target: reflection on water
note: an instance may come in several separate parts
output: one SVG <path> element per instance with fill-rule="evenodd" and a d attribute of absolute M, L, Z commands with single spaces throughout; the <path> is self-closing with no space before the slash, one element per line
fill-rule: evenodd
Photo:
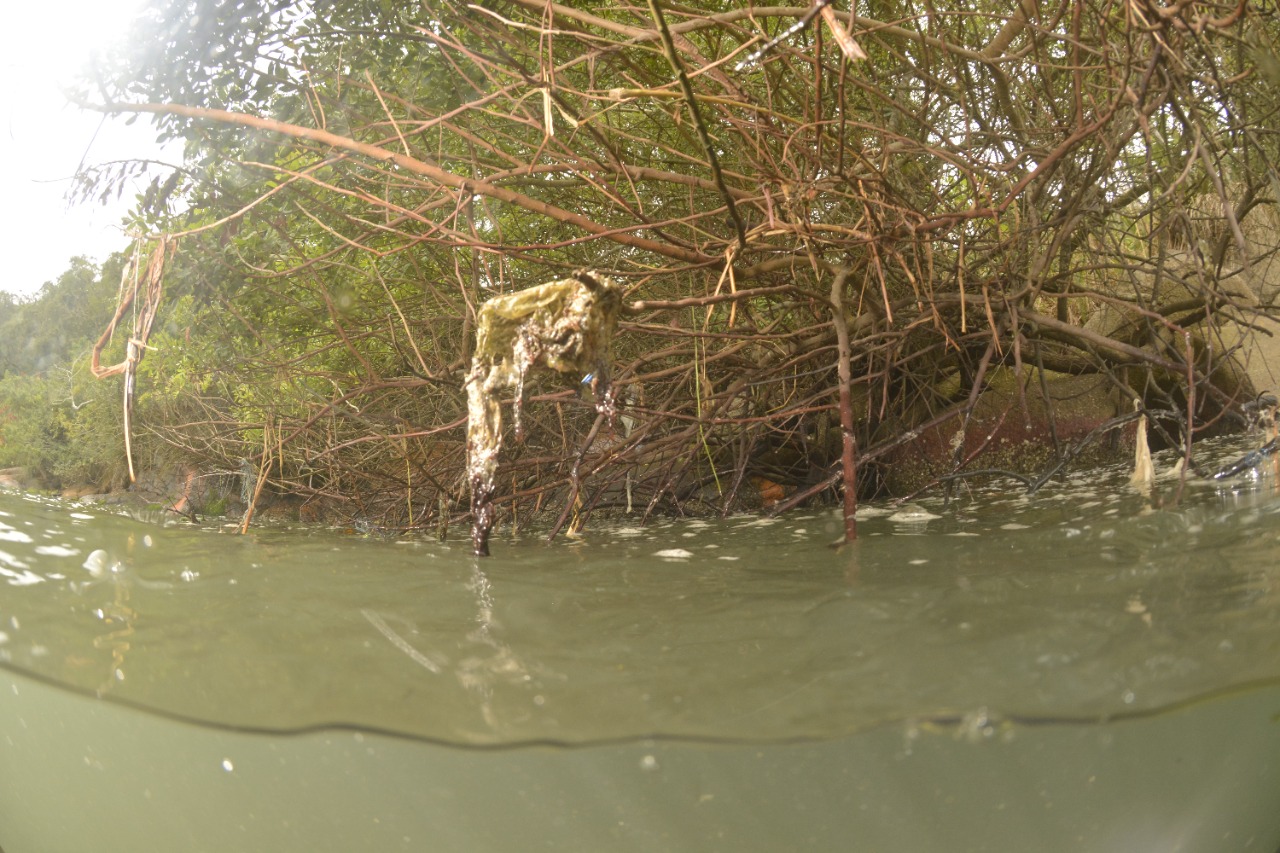
<path fill-rule="evenodd" d="M 897 507 L 866 507 L 857 544 L 832 550 L 841 528 L 834 512 L 600 528 L 573 542 L 505 541 L 496 558 L 475 560 L 466 541 L 389 543 L 312 530 L 260 529 L 243 538 L 212 529 L 151 526 L 98 509 L 0 495 L 0 664 L 9 671 L 0 706 L 0 758 L 27 781 L 0 788 L 0 846 L 9 851 L 67 849 L 7 830 L 35 807 L 43 755 L 98 768 L 131 798 L 164 799 L 185 784 L 223 801 L 219 827 L 177 849 L 298 849 L 298 808 L 348 814 L 324 798 L 336 796 L 380 814 L 377 849 L 400 849 L 393 825 L 419 840 L 428 820 L 441 837 L 500 839 L 543 808 L 565 827 L 559 849 L 819 849 L 842 833 L 898 827 L 878 849 L 965 849 L 928 833 L 982 827 L 999 800 L 1023 813 L 1009 833 L 1067 832 L 1049 808 L 1102 809 L 1106 795 L 1172 805 L 1194 794 L 1221 798 L 1232 767 L 1239 770 L 1230 802 L 1204 801 L 1194 828 L 1150 812 L 1147 842 L 1179 826 L 1193 835 L 1230 816 L 1255 815 L 1249 849 L 1275 850 L 1280 842 L 1276 714 L 1280 679 L 1280 507 L 1275 477 L 1262 470 L 1228 483 L 1190 482 L 1179 506 L 1165 507 L 1177 484 L 1158 481 L 1150 497 L 1132 490 L 1120 469 L 1078 476 L 1029 498 L 998 483 Z M 1122 828 L 1101 810 L 1076 833 L 1098 841 L 989 849 L 1176 849 L 1164 844 L 1124 846 L 1106 833 Z M 456 814 L 472 789 L 506 810 L 510 820 Z M 1190 760 L 1214 743 L 1219 767 L 1195 757 L 1201 776 L 1163 766 L 1173 753 Z M 521 849 L 493 841 L 430 849 Z M 993 793 L 964 809 L 977 779 Z M 1238 440 L 1215 451 L 1225 461 L 1248 448 Z M 1010 780 L 1045 787 L 1041 803 Z M 165 841 L 109 849 L 164 849 L 177 835 Z M 277 833 L 289 844 L 244 846 Z M 372 824 L 360 823 L 353 838 L 374 838 Z M 1052 784 L 1050 768 L 1078 774 Z M 699 833 L 715 824 L 724 844 Z M 1270 811 L 1249 811 L 1269 795 Z"/>

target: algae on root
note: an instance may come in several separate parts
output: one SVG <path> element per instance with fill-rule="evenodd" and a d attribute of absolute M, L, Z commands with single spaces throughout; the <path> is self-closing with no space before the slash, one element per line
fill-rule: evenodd
<path fill-rule="evenodd" d="M 473 518 L 472 541 L 476 556 L 488 556 L 488 537 L 494 522 L 493 500 L 498 457 L 502 442 L 502 422 L 498 394 L 507 389 L 514 390 L 513 425 L 517 440 L 521 434 L 520 418 L 525 376 L 533 367 L 544 367 L 560 373 L 581 376 L 589 374 L 597 411 L 611 418 L 614 412 L 613 393 L 610 383 L 610 346 L 622 305 L 622 289 L 616 284 L 589 271 L 580 271 L 566 278 L 489 299 L 478 312 L 475 354 L 465 385 L 468 394 L 467 463 Z"/>

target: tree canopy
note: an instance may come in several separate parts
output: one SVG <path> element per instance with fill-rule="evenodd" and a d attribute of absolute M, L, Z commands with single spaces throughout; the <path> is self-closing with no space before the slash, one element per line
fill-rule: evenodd
<path fill-rule="evenodd" d="M 625 501 L 655 511 L 697 505 L 726 512 L 753 500 L 752 480 L 787 485 L 795 501 L 833 487 L 872 493 L 892 455 L 924 427 L 965 423 L 996 372 L 1012 374 L 1025 408 L 1050 373 L 1104 376 L 1118 395 L 1181 415 L 1185 433 L 1214 429 L 1251 388 L 1231 359 L 1246 328 L 1270 310 L 1277 195 L 1277 26 L 1273 10 L 1251 2 L 1063 0 L 1048 4 L 889 2 L 818 8 L 737 2 L 557 3 L 540 0 L 423 3 L 154 0 L 126 49 L 88 75 L 80 99 L 110 114 L 156 116 L 162 135 L 187 141 L 184 163 L 159 171 L 139 204 L 138 225 L 178 240 L 165 280 L 166 307 L 141 379 L 139 424 L 196 464 L 229 469 L 249 458 L 276 483 L 393 526 L 420 526 L 459 509 L 465 372 L 478 305 L 490 296 L 591 268 L 625 285 L 630 306 L 614 345 L 623 423 L 615 433 L 592 428 L 596 412 L 572 390 L 550 383 L 534 388 L 523 448 L 501 469 L 499 503 L 517 516 L 553 505 L 562 516 Z M 86 173 L 84 194 L 106 191 L 117 174 Z M 592 489 L 577 491 L 578 472 L 596 475 Z"/>

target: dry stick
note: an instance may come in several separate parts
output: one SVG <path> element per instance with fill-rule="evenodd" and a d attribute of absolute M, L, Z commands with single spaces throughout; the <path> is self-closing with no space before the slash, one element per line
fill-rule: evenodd
<path fill-rule="evenodd" d="M 257 476 L 257 480 L 252 498 L 245 511 L 239 533 L 243 535 L 247 534 L 260 494 L 266 480 L 266 473 L 271 464 L 270 441 L 270 429 L 269 422 L 264 422 L 263 429 L 263 454 Z"/>
<path fill-rule="evenodd" d="M 1162 414 L 1175 414 L 1171 412 L 1149 411 L 1144 408 L 1108 420 L 1096 426 L 1083 438 L 1078 441 L 1058 460 L 1029 485 L 1026 495 L 1033 495 L 1053 477 L 1065 467 L 1091 442 L 1104 433 L 1135 420 L 1145 415 L 1154 423 L 1154 416 Z"/>
<path fill-rule="evenodd" d="M 901 434 L 869 449 L 861 455 L 862 462 L 866 462 L 885 455 L 891 451 L 918 438 L 922 433 L 962 414 L 964 410 L 963 404 L 957 404 L 913 429 Z M 768 516 L 777 516 L 815 495 L 832 486 L 842 478 L 842 472 L 837 472 L 775 504 L 768 512 Z"/>
<path fill-rule="evenodd" d="M 961 428 L 962 432 L 967 432 L 971 417 L 982 389 L 991 361 L 996 351 L 998 328 L 992 327 L 992 339 L 989 343 L 980 361 L 973 380 L 972 386 L 964 407 Z M 963 437 L 960 443 L 956 448 L 956 458 L 952 461 L 958 461 L 959 454 L 963 448 Z"/>
<path fill-rule="evenodd" d="M 768 295 L 778 295 L 790 292 L 810 298 L 813 294 L 791 284 L 770 286 L 731 292 L 672 300 L 642 300 L 624 304 L 623 312 L 624 316 L 637 314 L 652 310 L 668 310 L 689 307 L 699 307 L 725 302 L 737 302 Z"/>
<path fill-rule="evenodd" d="M 821 4 L 820 14 L 827 25 L 846 59 L 851 62 L 864 60 L 868 58 L 866 54 L 839 21 L 829 3 Z M 851 11 L 850 18 L 854 17 Z"/>
<path fill-rule="evenodd" d="M 136 387 L 136 369 L 145 351 L 161 296 L 164 265 L 170 246 L 169 235 L 160 235 L 147 263 L 145 277 L 146 290 L 141 311 L 137 307 L 136 300 L 142 284 L 139 272 L 141 263 L 140 240 L 135 243 L 133 254 L 122 275 L 118 306 L 108 326 L 94 346 L 91 353 L 90 370 L 95 377 L 100 379 L 120 373 L 124 374 L 122 409 L 125 452 L 130 482 L 136 482 L 132 450 L 132 411 Z M 112 338 L 119 323 L 130 306 L 134 308 L 133 331 L 126 343 L 126 357 L 122 362 L 107 368 L 101 367 L 100 358 L 103 349 Z"/>
<path fill-rule="evenodd" d="M 1161 369 L 1175 375 L 1182 375 L 1186 365 L 1171 361 L 1156 354 L 1081 326 L 1075 326 L 1023 308 L 1019 313 L 1021 319 L 1032 325 L 1053 333 L 1048 336 L 1080 348 L 1082 343 L 1096 347 L 1102 356 L 1120 362 L 1128 360 L 1137 363 L 1144 363 Z"/>
<path fill-rule="evenodd" d="M 840 417 L 842 437 L 843 503 L 845 543 L 857 539 L 856 518 L 857 503 L 856 460 L 857 448 L 852 407 L 851 382 L 851 354 L 848 327 L 843 305 L 843 291 L 849 272 L 848 267 L 841 267 L 835 274 L 832 281 L 830 299 L 832 322 L 837 337 Z"/>
<path fill-rule="evenodd" d="M 367 69 L 364 75 L 389 121 L 394 129 L 404 151 L 407 156 L 411 156 L 410 149 L 401 129 L 387 106 L 382 93 L 374 82 L 371 74 Z"/>
<path fill-rule="evenodd" d="M 658 0 L 649 0 L 649 8 L 660 33 L 666 57 L 676 74 L 718 190 L 725 201 L 730 216 L 734 223 L 739 250 L 746 250 L 746 230 L 732 194 L 725 183 L 714 146 L 707 130 L 688 76 L 676 52 L 673 38 L 660 8 Z"/>
<path fill-rule="evenodd" d="M 380 146 L 362 142 L 327 131 L 237 112 L 172 103 L 113 103 L 91 106 L 101 112 L 120 112 L 175 115 L 256 129 L 314 142 L 394 165 L 410 173 L 464 193 L 492 198 L 569 225 L 581 228 L 590 235 L 601 236 L 608 230 L 608 239 L 644 251 L 651 251 L 661 256 L 696 264 L 714 265 L 720 259 L 691 250 L 635 235 L 626 231 L 611 230 L 578 213 L 567 210 L 484 180 L 459 175 L 432 163 L 394 152 Z M 642 230 L 649 226 L 643 225 L 632 230 Z"/>
<path fill-rule="evenodd" d="M 969 450 L 965 457 L 957 461 L 951 474 L 935 477 L 908 494 L 894 498 L 894 503 L 899 504 L 915 499 L 918 495 L 941 483 L 972 476 L 973 472 L 967 472 L 963 469 L 985 451 L 997 436 L 1014 404 L 1012 402 L 1001 413 L 995 425 L 989 430 L 976 448 Z M 1026 486 L 1031 486 L 1031 478 L 1016 474 L 1010 474 L 1016 479 L 1022 480 Z M 998 469 L 984 469 L 989 471 Z"/>
<path fill-rule="evenodd" d="M 1186 359 L 1187 399 L 1186 424 L 1184 442 L 1183 464 L 1173 502 L 1177 504 L 1180 500 L 1186 484 L 1187 475 L 1191 462 L 1191 450 L 1194 428 L 1194 412 L 1196 404 L 1195 364 L 1192 343 L 1192 336 L 1190 331 L 1183 332 Z"/>
<path fill-rule="evenodd" d="M 580 472 L 582 459 L 598 435 L 600 427 L 606 418 L 603 414 L 598 414 L 590 430 L 575 453 L 570 476 L 570 493 L 563 510 L 547 537 L 548 542 L 552 542 L 566 524 L 579 498 L 581 487 L 581 479 Z"/>
<path fill-rule="evenodd" d="M 140 249 L 136 245 L 133 256 L 123 271 L 117 308 L 108 325 L 91 351 L 90 369 L 94 376 L 100 379 L 126 372 L 130 364 L 129 358 L 109 367 L 102 367 L 100 363 L 101 353 L 112 338 L 117 327 L 130 307 L 134 306 L 142 284 L 139 275 L 141 262 Z M 137 339 L 145 348 L 161 295 L 162 272 L 171 244 L 169 235 L 160 235 L 147 263 L 145 274 L 146 290 L 143 307 L 140 313 L 135 309 L 133 338 Z M 131 287 L 128 280 L 131 274 L 133 278 Z"/>
<path fill-rule="evenodd" d="M 382 275 L 375 266 L 372 271 L 378 281 L 399 318 L 407 340 L 415 355 L 423 375 L 432 379 L 436 379 L 428 368 L 413 336 L 406 318 L 397 301 L 392 294 Z"/>
<path fill-rule="evenodd" d="M 721 518 L 727 518 L 735 501 L 742 482 L 745 478 L 747 465 L 750 457 L 750 452 L 756 441 L 749 432 L 744 432 L 740 438 L 740 448 L 734 477 L 729 490 L 723 501 L 720 514 Z"/>

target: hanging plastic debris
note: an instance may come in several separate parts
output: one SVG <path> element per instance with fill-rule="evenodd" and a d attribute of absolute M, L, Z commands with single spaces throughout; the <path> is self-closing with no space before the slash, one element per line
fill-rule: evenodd
<path fill-rule="evenodd" d="M 622 289 L 615 283 L 590 271 L 578 271 L 570 277 L 492 298 L 482 306 L 478 314 L 475 355 L 465 385 L 468 395 L 467 466 L 473 517 L 472 541 L 475 555 L 488 557 L 488 538 L 494 522 L 495 478 L 502 441 L 502 425 L 499 395 L 508 388 L 514 391 L 513 426 L 517 441 L 521 436 L 520 418 L 525 376 L 532 368 L 543 367 L 576 377 L 590 375 L 586 382 L 593 390 L 597 411 L 613 419 L 614 401 L 610 380 L 610 347 L 622 305 Z"/>

